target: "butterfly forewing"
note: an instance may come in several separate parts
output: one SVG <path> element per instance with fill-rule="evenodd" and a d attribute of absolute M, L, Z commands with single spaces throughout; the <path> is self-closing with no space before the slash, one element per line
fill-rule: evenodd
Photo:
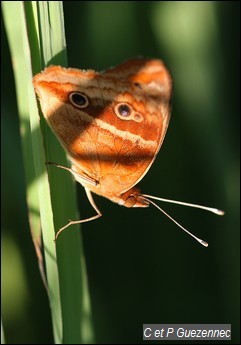
<path fill-rule="evenodd" d="M 57 66 L 51 66 L 34 77 L 34 85 L 40 100 L 44 116 L 68 153 L 73 165 L 74 170 L 81 176 L 87 176 L 97 181 L 97 185 L 87 185 L 79 180 L 84 186 L 97 193 L 117 202 L 120 195 L 129 190 L 141 180 L 151 166 L 162 143 L 168 126 L 170 115 L 170 102 L 172 87 L 171 76 L 161 60 L 135 59 L 126 62 L 116 67 L 100 73 L 90 70 L 67 69 Z"/>

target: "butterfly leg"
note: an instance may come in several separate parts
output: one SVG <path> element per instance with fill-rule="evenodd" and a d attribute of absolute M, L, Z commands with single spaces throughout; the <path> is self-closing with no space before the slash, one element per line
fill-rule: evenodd
<path fill-rule="evenodd" d="M 99 183 L 96 180 L 91 177 L 86 175 L 82 175 L 77 172 L 73 169 L 74 165 L 72 165 L 72 168 L 70 168 L 51 162 L 46 162 L 46 164 L 54 166 L 62 169 L 65 170 L 69 171 L 79 183 L 83 184 L 87 183 L 91 185 L 95 186 Z"/>
<path fill-rule="evenodd" d="M 86 219 L 74 221 L 70 220 L 68 224 L 65 225 L 65 226 L 58 230 L 58 231 L 55 236 L 55 241 L 56 241 L 61 232 L 71 225 L 80 224 L 82 223 L 91 221 L 96 219 L 102 216 L 102 214 L 97 207 L 92 196 L 91 191 L 87 188 L 85 186 L 85 189 L 88 199 L 90 203 L 97 213 L 95 216 L 90 217 Z"/>

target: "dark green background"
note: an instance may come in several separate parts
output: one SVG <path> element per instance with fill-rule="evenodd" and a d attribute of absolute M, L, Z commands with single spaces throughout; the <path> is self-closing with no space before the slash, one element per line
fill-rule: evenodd
<path fill-rule="evenodd" d="M 209 242 L 209 249 L 204 248 L 189 237 L 153 207 L 146 209 L 126 209 L 100 197 L 94 197 L 103 215 L 102 219 L 82 225 L 96 339 L 96 343 L 142 343 L 142 323 L 232 323 L 232 343 L 239 343 L 239 292 L 240 288 L 239 261 L 240 254 L 239 233 L 239 148 L 240 43 L 240 2 L 94 2 L 69 2 L 64 2 L 65 19 L 69 66 L 102 70 L 135 56 L 162 58 L 169 67 L 173 76 L 174 90 L 172 117 L 163 146 L 153 166 L 140 184 L 142 192 L 168 198 L 204 204 L 224 209 L 227 214 L 222 218 L 202 211 L 169 204 L 161 205 L 178 221 L 200 237 Z M 2 88 L 2 242 L 3 246 L 2 281 L 2 313 L 7 342 L 16 343 L 52 343 L 51 322 L 47 297 L 41 281 L 28 226 L 24 186 L 24 178 L 18 122 L 18 117 L 11 61 L 4 29 L 2 23 L 2 62 L 1 66 Z M 80 212 L 83 219 L 94 214 L 80 185 L 78 185 Z M 68 230 L 60 236 L 68 236 Z"/>

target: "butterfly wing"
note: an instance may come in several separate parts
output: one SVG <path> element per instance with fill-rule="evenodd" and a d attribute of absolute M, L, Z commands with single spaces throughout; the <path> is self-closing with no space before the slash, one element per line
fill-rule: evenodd
<path fill-rule="evenodd" d="M 172 87 L 171 77 L 165 65 L 159 60 L 135 59 L 126 62 L 116 67 L 100 73 L 90 70 L 65 69 L 57 66 L 50 67 L 34 78 L 35 89 L 39 96 L 44 115 L 48 122 L 68 153 L 74 168 L 80 176 L 91 177 L 97 184 L 85 184 L 82 179 L 78 179 L 85 187 L 116 202 L 120 202 L 122 194 L 128 191 L 140 181 L 149 169 L 155 158 L 163 142 L 170 118 L 170 102 Z M 78 103 L 78 95 L 84 96 L 89 101 L 84 105 Z"/>

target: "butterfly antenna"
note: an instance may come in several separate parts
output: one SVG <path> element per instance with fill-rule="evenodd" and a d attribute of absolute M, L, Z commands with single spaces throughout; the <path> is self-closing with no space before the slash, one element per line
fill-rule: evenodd
<path fill-rule="evenodd" d="M 143 196 L 152 199 L 153 199 L 169 203 L 177 204 L 181 205 L 186 206 L 197 208 L 205 210 L 221 216 L 225 214 L 225 212 L 216 208 L 213 208 L 201 205 L 179 201 L 168 199 L 166 199 L 149 195 L 143 194 L 141 195 Z"/>
<path fill-rule="evenodd" d="M 140 195 L 146 200 L 156 207 L 158 209 L 165 215 L 180 228 L 192 237 L 201 244 L 206 247 L 208 247 L 208 243 L 205 241 L 199 238 L 186 229 L 167 213 L 158 205 L 149 198 L 151 198 L 157 200 L 178 204 L 186 206 L 194 207 L 206 210 L 214 213 L 218 215 L 224 215 L 224 211 L 219 210 L 215 208 L 212 208 L 200 205 L 187 203 L 173 200 L 156 197 L 144 194 Z"/>

